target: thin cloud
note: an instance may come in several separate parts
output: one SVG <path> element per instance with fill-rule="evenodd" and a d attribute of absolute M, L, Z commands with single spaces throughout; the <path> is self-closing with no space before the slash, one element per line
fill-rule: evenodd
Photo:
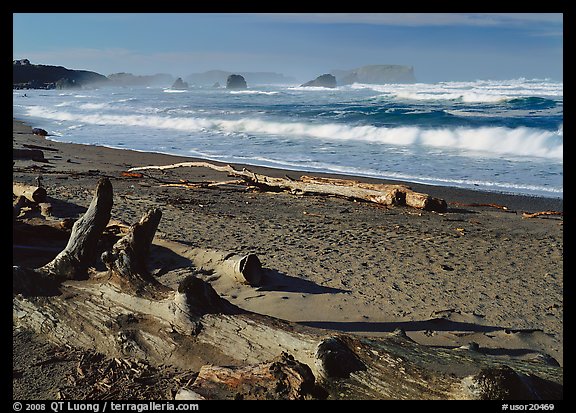
<path fill-rule="evenodd" d="M 369 24 L 376 25 L 419 26 L 501 26 L 535 24 L 562 24 L 563 18 L 562 13 L 275 13 L 262 15 L 285 21 L 296 21 L 322 24 L 339 23 Z"/>
<path fill-rule="evenodd" d="M 183 51 L 174 51 L 142 53 L 125 49 L 68 48 L 51 51 L 36 51 L 20 52 L 13 59 L 29 59 L 34 64 L 56 65 L 78 70 L 90 70 L 106 75 L 117 72 L 129 72 L 137 74 L 169 73 L 183 75 L 212 69 L 258 71 L 273 71 L 277 68 L 272 62 L 278 62 L 285 58 L 284 53 L 227 52 L 211 51 L 207 52 Z M 301 61 L 307 60 L 303 55 Z M 83 62 L 79 68 L 79 61 Z"/>

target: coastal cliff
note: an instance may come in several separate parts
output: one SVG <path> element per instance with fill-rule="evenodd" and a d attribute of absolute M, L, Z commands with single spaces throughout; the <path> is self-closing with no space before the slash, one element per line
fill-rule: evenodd
<path fill-rule="evenodd" d="M 110 81 L 107 77 L 92 71 L 68 69 L 62 66 L 40 65 L 31 64 L 28 59 L 13 60 L 13 89 L 44 89 L 67 88 L 81 87 L 88 84 L 103 83 Z"/>

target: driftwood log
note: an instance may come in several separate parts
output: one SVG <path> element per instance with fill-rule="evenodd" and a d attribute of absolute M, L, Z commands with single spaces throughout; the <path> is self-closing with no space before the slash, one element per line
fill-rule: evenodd
<path fill-rule="evenodd" d="M 195 266 L 201 270 L 204 269 L 213 271 L 219 274 L 224 275 L 238 282 L 256 287 L 261 285 L 264 276 L 260 260 L 256 254 L 239 255 L 227 253 L 221 251 L 196 248 L 189 253 L 193 260 Z"/>
<path fill-rule="evenodd" d="M 178 398 L 209 399 L 487 399 L 561 399 L 563 395 L 563 369 L 557 365 L 514 359 L 503 359 L 471 350 L 427 347 L 415 343 L 400 330 L 383 338 L 367 338 L 308 327 L 240 309 L 219 296 L 210 284 L 194 276 L 192 268 L 176 290 L 164 286 L 147 271 L 145 263 L 161 214 L 159 210 L 150 210 L 102 257 L 108 271 L 86 271 L 94 257 L 94 243 L 110 218 L 112 187 L 105 177 L 98 184 L 93 201 L 84 216 L 75 223 L 67 248 L 50 263 L 38 269 L 14 267 L 13 325 L 32 329 L 54 343 L 94 349 L 110 357 L 137 357 L 155 365 L 165 364 L 199 372 L 196 379 L 180 392 Z"/>
<path fill-rule="evenodd" d="M 434 198 L 426 194 L 416 192 L 406 185 L 378 184 L 370 184 L 352 180 L 323 178 L 303 176 L 298 180 L 287 178 L 279 178 L 255 173 L 247 169 L 237 170 L 230 165 L 220 166 L 205 162 L 185 162 L 170 165 L 137 167 L 129 169 L 129 172 L 153 169 L 163 170 L 181 167 L 204 167 L 227 173 L 230 176 L 241 178 L 251 185 L 266 191 L 287 191 L 295 194 L 312 195 L 327 195 L 371 202 L 383 205 L 403 205 L 425 210 L 441 212 L 446 212 L 447 204 L 445 200 Z"/>
<path fill-rule="evenodd" d="M 47 162 L 47 160 L 45 159 L 43 151 L 38 149 L 21 149 L 13 148 L 13 159 L 24 160 L 31 160 L 39 162 Z"/>
<path fill-rule="evenodd" d="M 45 188 L 36 186 L 13 182 L 13 194 L 18 197 L 19 196 L 23 196 L 30 201 L 36 203 L 42 203 L 46 201 L 47 193 Z"/>
<path fill-rule="evenodd" d="M 522 216 L 524 218 L 532 218 L 542 216 L 563 216 L 563 212 L 561 211 L 538 211 L 540 212 L 530 213 L 523 213 Z"/>

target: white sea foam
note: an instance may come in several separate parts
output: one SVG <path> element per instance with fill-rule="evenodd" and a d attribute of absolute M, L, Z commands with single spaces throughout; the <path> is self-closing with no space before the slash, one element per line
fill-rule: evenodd
<path fill-rule="evenodd" d="M 563 161 L 563 129 L 552 131 L 523 127 L 514 128 L 500 127 L 447 127 L 441 128 L 399 127 L 353 126 L 337 123 L 315 124 L 300 122 L 277 122 L 264 120 L 257 118 L 245 118 L 233 120 L 195 117 L 169 117 L 137 115 L 79 114 L 34 106 L 27 109 L 29 115 L 63 121 L 68 121 L 104 125 L 121 125 L 139 127 L 150 127 L 193 132 L 204 131 L 212 131 L 226 133 L 241 133 L 322 139 L 329 141 L 358 141 L 379 144 L 411 146 L 416 145 L 420 146 L 461 150 L 465 153 L 479 153 L 487 155 L 508 155 L 546 158 L 558 161 Z"/>
<path fill-rule="evenodd" d="M 466 103 L 501 102 L 511 99 L 507 96 L 498 94 L 490 94 L 467 91 L 452 93 L 433 93 L 411 92 L 408 91 L 404 92 L 390 93 L 398 99 L 423 100 L 460 100 Z"/>
<path fill-rule="evenodd" d="M 297 91 L 327 91 L 342 90 L 339 88 L 331 88 L 316 86 L 292 86 L 287 88 L 288 90 Z"/>
<path fill-rule="evenodd" d="M 473 188 L 493 189 L 506 192 L 539 193 L 546 193 L 552 195 L 563 195 L 563 187 L 551 187 L 540 185 L 521 184 L 508 182 L 501 182 L 484 180 L 464 179 L 444 178 L 437 176 L 410 174 L 367 168 L 362 168 L 323 162 L 315 162 L 308 159 L 277 159 L 259 156 L 242 156 L 216 155 L 206 152 L 190 150 L 190 155 L 221 162 L 234 162 L 299 171 L 336 173 L 346 175 L 371 177 L 433 185 L 454 186 Z"/>
<path fill-rule="evenodd" d="M 233 90 L 229 91 L 230 94 L 243 95 L 275 95 L 280 93 L 277 91 L 270 91 L 250 90 Z"/>
<path fill-rule="evenodd" d="M 509 100 L 521 97 L 542 97 L 555 98 L 563 96 L 563 83 L 555 83 L 522 79 L 517 80 L 501 81 L 450 82 L 403 84 L 386 84 L 382 85 L 372 84 L 361 84 L 355 83 L 348 87 L 352 89 L 369 89 L 383 93 L 382 97 L 390 97 L 398 99 L 415 100 L 458 100 L 468 103 L 489 103 Z"/>
<path fill-rule="evenodd" d="M 84 103 L 77 106 L 81 109 L 90 110 L 96 110 L 103 109 L 109 106 L 105 103 Z"/>

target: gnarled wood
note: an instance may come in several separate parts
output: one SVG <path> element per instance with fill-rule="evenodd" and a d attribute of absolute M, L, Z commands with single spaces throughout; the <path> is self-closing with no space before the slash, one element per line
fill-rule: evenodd
<path fill-rule="evenodd" d="M 40 268 L 36 269 L 22 268 L 17 266 L 13 266 L 13 292 L 17 294 L 33 295 L 54 294 L 58 289 L 58 284 L 62 281 L 68 279 L 83 279 L 87 277 L 88 267 L 93 264 L 97 251 L 96 246 L 102 232 L 110 219 L 113 195 L 111 182 L 106 178 L 101 178 L 97 185 L 94 197 L 86 213 L 74 223 L 71 234 L 66 247 L 52 261 Z"/>
<path fill-rule="evenodd" d="M 106 265 L 111 276 L 127 290 L 131 288 L 138 292 L 152 284 L 157 289 L 161 289 L 159 284 L 150 274 L 147 267 L 147 261 L 151 244 L 163 213 L 158 209 L 149 210 L 138 222 L 130 227 L 127 234 L 116 242 L 111 251 L 107 251 L 102 254 L 102 260 Z"/>
<path fill-rule="evenodd" d="M 362 183 L 354 180 L 337 179 L 303 176 L 298 180 L 287 178 L 278 178 L 255 173 L 247 169 L 237 170 L 230 165 L 221 166 L 205 162 L 186 162 L 169 165 L 137 167 L 129 168 L 130 172 L 151 169 L 163 170 L 180 167 L 204 167 L 227 173 L 231 176 L 243 178 L 249 184 L 266 191 L 287 191 L 298 194 L 325 195 L 337 196 L 346 198 L 366 201 L 384 205 L 403 205 L 426 210 L 441 212 L 445 212 L 447 208 L 446 201 L 413 191 L 410 187 L 403 185 L 375 184 Z"/>
<path fill-rule="evenodd" d="M 65 249 L 52 261 L 38 270 L 49 274 L 57 280 L 86 278 L 86 273 L 89 266 L 93 264 L 97 254 L 97 250 L 96 246 L 103 231 L 106 227 L 110 219 L 113 200 L 113 195 L 112 186 L 108 178 L 101 178 L 98 182 L 93 199 L 88 209 L 83 216 L 74 223 L 69 241 Z"/>
<path fill-rule="evenodd" d="M 196 395 L 202 395 L 202 399 L 233 400 L 256 400 L 260 399 L 287 400 L 299 400 L 317 398 L 324 398 L 328 395 L 322 388 L 316 385 L 315 378 L 311 370 L 307 365 L 297 361 L 289 353 L 284 352 L 270 362 L 242 367 L 224 367 L 208 365 L 202 367 L 190 390 Z"/>
<path fill-rule="evenodd" d="M 223 365 L 242 367 L 235 374 L 248 373 L 243 385 L 248 386 L 251 373 L 285 352 L 310 368 L 318 384 L 324 388 L 329 398 L 340 399 L 479 399 L 509 394 L 513 398 L 515 381 L 498 380 L 498 393 L 482 390 L 482 372 L 507 366 L 528 385 L 533 398 L 562 398 L 562 371 L 561 367 L 518 360 L 507 360 L 466 350 L 433 348 L 419 345 L 401 334 L 391 334 L 387 337 L 375 339 L 362 338 L 344 334 L 332 335 L 328 331 L 309 328 L 285 321 L 240 310 L 218 296 L 208 284 L 190 276 L 178 292 L 172 292 L 162 299 L 133 296 L 110 284 L 69 281 L 63 283 L 63 296 L 41 299 L 14 297 L 14 323 L 44 334 L 57 344 L 71 344 L 95 349 L 112 357 L 139 357 L 154 365 L 171 364 L 183 369 L 199 369 L 202 365 L 219 364 L 214 360 L 224 360 Z M 212 389 L 206 392 L 208 378 L 205 374 L 197 386 L 191 386 L 195 392 L 206 398 L 213 397 Z M 318 351 L 325 343 L 338 343 L 330 358 Z M 211 354 L 208 359 L 198 361 L 197 354 Z M 345 367 L 338 370 L 338 361 Z"/>

